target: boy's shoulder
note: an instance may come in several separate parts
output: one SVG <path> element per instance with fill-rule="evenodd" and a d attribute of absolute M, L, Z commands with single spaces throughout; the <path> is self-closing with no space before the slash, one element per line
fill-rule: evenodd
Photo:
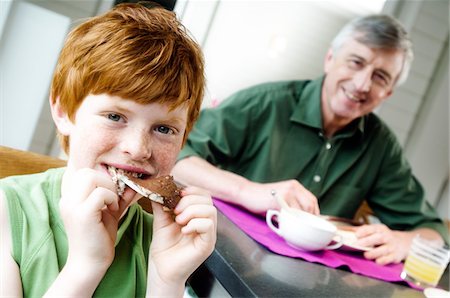
<path fill-rule="evenodd" d="M 33 174 L 17 175 L 7 177 L 0 179 L 0 188 L 3 189 L 32 189 L 37 186 L 42 185 L 46 183 L 50 183 L 61 182 L 65 167 L 60 168 L 53 168 L 43 172 Z"/>
<path fill-rule="evenodd" d="M 1 179 L 0 180 L 0 189 L 3 193 L 9 203 L 9 206 L 15 206 L 15 210 L 22 210 L 21 212 L 33 214 L 37 210 L 41 210 L 47 213 L 49 207 L 57 208 L 61 193 L 61 189 L 62 177 L 66 168 L 54 168 L 41 173 L 23 175 L 11 176 Z"/>

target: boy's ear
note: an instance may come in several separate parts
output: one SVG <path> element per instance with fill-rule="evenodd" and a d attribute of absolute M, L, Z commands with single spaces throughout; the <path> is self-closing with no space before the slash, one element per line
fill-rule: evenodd
<path fill-rule="evenodd" d="M 50 103 L 52 117 L 55 124 L 60 134 L 67 136 L 70 134 L 71 126 L 72 126 L 72 122 L 65 111 L 63 111 L 60 105 L 60 98 L 58 97 L 54 102 L 51 98 L 49 99 Z"/>

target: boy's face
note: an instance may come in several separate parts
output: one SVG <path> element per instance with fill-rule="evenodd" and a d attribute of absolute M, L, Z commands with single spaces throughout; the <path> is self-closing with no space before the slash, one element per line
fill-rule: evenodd
<path fill-rule="evenodd" d="M 187 108 L 183 106 L 171 111 L 167 106 L 157 103 L 142 105 L 130 100 L 126 100 L 120 97 L 103 94 L 87 96 L 76 113 L 74 122 L 66 121 L 62 133 L 70 136 L 70 152 L 68 164 L 69 170 L 74 170 L 87 167 L 108 173 L 107 166 L 112 166 L 132 172 L 144 174 L 143 178 L 155 177 L 169 174 L 183 143 L 183 137 L 185 133 L 187 118 Z"/>

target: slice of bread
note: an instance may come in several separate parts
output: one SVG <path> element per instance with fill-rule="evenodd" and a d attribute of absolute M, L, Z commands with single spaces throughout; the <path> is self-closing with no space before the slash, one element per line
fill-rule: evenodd
<path fill-rule="evenodd" d="M 123 170 L 112 167 L 108 167 L 108 170 L 111 175 L 113 181 L 117 187 L 117 192 L 119 196 L 122 196 L 127 186 L 143 196 L 138 202 L 146 212 L 152 213 L 152 208 L 150 200 L 159 203 L 163 205 L 164 210 L 169 211 L 173 211 L 181 198 L 181 188 L 175 182 L 172 176 L 168 175 L 150 179 L 140 179 L 129 173 L 128 174 Z"/>
<path fill-rule="evenodd" d="M 168 175 L 150 179 L 144 180 L 133 177 L 128 177 L 131 181 L 143 188 L 144 193 L 148 193 L 147 197 L 152 200 L 161 204 L 168 210 L 173 210 L 177 205 L 181 198 L 181 193 L 180 189 L 176 184 L 172 176 Z M 146 209 L 143 205 L 148 205 L 139 203 Z"/>

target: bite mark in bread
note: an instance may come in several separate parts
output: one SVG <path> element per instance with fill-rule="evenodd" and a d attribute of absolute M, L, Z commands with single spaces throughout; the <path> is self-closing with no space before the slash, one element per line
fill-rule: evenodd
<path fill-rule="evenodd" d="M 140 205 L 148 212 L 152 212 L 150 202 L 141 202 L 147 198 L 163 205 L 166 211 L 173 211 L 181 198 L 181 191 L 174 181 L 173 177 L 169 175 L 145 180 L 127 175 L 123 170 L 110 167 L 108 169 L 112 176 L 113 181 L 116 182 L 118 194 L 122 196 L 126 184 L 144 197 L 140 201 Z"/>

